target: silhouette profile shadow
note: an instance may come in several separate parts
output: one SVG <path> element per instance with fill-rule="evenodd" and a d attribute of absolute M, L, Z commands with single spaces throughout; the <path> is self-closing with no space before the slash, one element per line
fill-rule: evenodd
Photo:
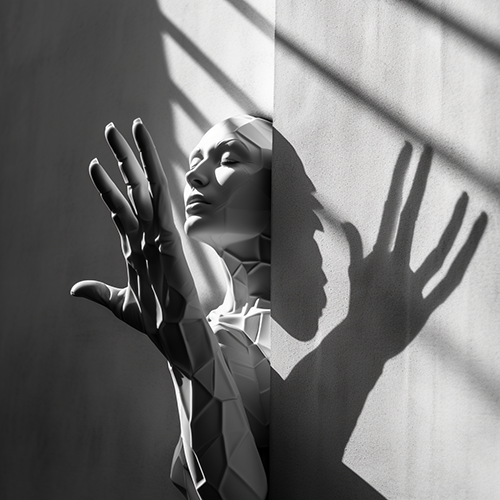
<path fill-rule="evenodd" d="M 313 195 L 315 187 L 305 173 L 304 166 L 292 145 L 283 136 L 279 131 L 273 128 L 273 149 L 275 157 L 280 160 L 273 163 L 273 179 L 280 183 L 280 189 L 274 190 L 272 200 L 272 221 L 291 220 L 296 224 L 287 227 L 273 222 L 273 241 L 280 241 L 280 246 L 273 246 L 272 260 L 285 263 L 283 272 L 273 274 L 272 281 L 273 294 L 281 299 L 272 303 L 272 317 L 292 336 L 299 341 L 307 341 L 314 337 L 318 329 L 318 321 L 326 304 L 326 296 L 324 289 L 327 279 L 322 270 L 322 259 L 318 246 L 313 237 L 316 230 L 323 231 L 323 226 L 314 212 L 323 208 Z M 304 314 L 301 308 L 289 308 L 288 304 L 303 304 L 307 304 L 309 314 Z"/>
<path fill-rule="evenodd" d="M 466 192 L 458 199 L 449 222 L 436 246 L 415 272 L 409 266 L 415 226 L 425 191 L 432 159 L 431 147 L 424 148 L 407 201 L 402 204 L 402 190 L 412 153 L 412 146 L 406 142 L 397 159 L 376 242 L 371 252 L 365 258 L 360 234 L 352 224 L 344 222 L 343 227 L 350 249 L 351 262 L 349 267 L 350 293 L 349 308 L 346 318 L 326 336 L 318 348 L 300 361 L 285 381 L 274 372 L 272 378 L 272 412 L 274 424 L 271 429 L 271 498 L 321 498 L 379 500 L 385 498 L 364 480 L 342 463 L 344 452 L 369 394 L 379 378 L 386 362 L 403 351 L 417 336 L 434 310 L 445 301 L 460 283 L 485 231 L 488 217 L 484 212 L 476 219 L 465 242 L 458 252 L 444 277 L 425 298 L 422 293 L 424 287 L 443 265 L 462 226 L 468 201 Z M 280 325 L 287 311 L 278 310 Z"/>

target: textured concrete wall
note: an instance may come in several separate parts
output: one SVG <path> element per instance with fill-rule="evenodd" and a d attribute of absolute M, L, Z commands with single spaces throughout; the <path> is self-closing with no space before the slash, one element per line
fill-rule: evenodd
<path fill-rule="evenodd" d="M 69 297 L 71 284 L 90 277 L 123 287 L 126 278 L 116 231 L 87 174 L 88 161 L 97 156 L 117 180 L 119 176 L 103 136 L 104 126 L 111 120 L 130 138 L 131 120 L 140 115 L 155 138 L 171 182 L 176 214 L 180 218 L 181 193 L 187 155 L 209 125 L 238 112 L 272 113 L 273 63 L 272 27 L 274 2 L 255 0 L 248 4 L 236 1 L 170 0 L 84 0 L 36 2 L 5 1 L 0 4 L 0 119 L 2 162 L 0 193 L 2 235 L 0 298 L 2 306 L 0 349 L 0 498 L 5 499 L 149 499 L 182 498 L 168 480 L 170 461 L 178 435 L 177 412 L 166 363 L 149 342 L 94 304 Z M 220 299 L 221 289 L 207 251 L 197 246 L 188 246 L 189 258 L 198 277 L 202 299 L 207 309 Z"/>
<path fill-rule="evenodd" d="M 500 428 L 498 424 L 500 368 L 498 242 L 499 77 L 498 72 L 500 10 L 494 1 L 339 1 L 277 1 L 275 117 L 277 130 L 274 177 L 273 362 L 274 364 L 271 498 L 488 499 L 499 497 Z M 127 134 L 132 120 L 140 115 L 155 137 L 173 188 L 176 216 L 180 219 L 180 194 L 186 155 L 208 125 L 237 112 L 272 113 L 273 2 L 258 0 L 185 1 L 50 1 L 39 5 L 10 0 L 0 3 L 0 75 L 2 175 L 0 199 L 2 219 L 0 377 L 1 408 L 0 497 L 8 499 L 154 499 L 179 497 L 166 477 L 177 434 L 177 415 L 164 361 L 145 340 L 93 304 L 69 298 L 68 289 L 78 279 L 97 278 L 120 286 L 125 280 L 115 231 L 86 174 L 87 162 L 96 155 L 118 179 L 101 131 L 110 119 Z M 462 190 L 470 193 L 469 205 L 454 246 L 444 266 L 425 293 L 443 278 L 481 210 L 489 215 L 488 225 L 461 283 L 433 314 L 415 340 L 381 368 L 382 351 L 366 326 L 356 329 L 343 320 L 349 312 L 348 247 L 340 223 L 349 220 L 360 230 L 367 255 L 375 242 L 396 159 L 406 139 L 415 147 L 405 189 L 407 195 L 424 142 L 432 144 L 436 152 L 416 228 L 410 263 L 416 269 L 440 239 Z M 207 310 L 221 298 L 221 287 L 209 252 L 191 244 L 187 249 Z M 377 301 L 354 309 L 364 319 Z M 407 339 L 411 329 L 391 329 L 394 337 Z"/>
<path fill-rule="evenodd" d="M 488 499 L 500 497 L 500 398 L 499 206 L 500 42 L 498 35 L 500 8 L 496 1 L 347 0 L 310 2 L 277 0 L 276 20 L 275 124 L 276 128 L 273 205 L 273 363 L 278 373 L 273 380 L 273 407 L 271 498 L 454 499 Z M 447 289 L 439 294 L 435 309 L 417 337 L 404 349 L 400 348 L 415 335 L 412 313 L 398 317 L 402 292 L 392 295 L 386 290 L 391 268 L 362 281 L 348 278 L 349 249 L 340 224 L 349 220 L 360 231 L 366 256 L 375 243 L 396 159 L 406 139 L 415 146 L 403 192 L 407 197 L 424 142 L 433 145 L 435 154 L 415 230 L 409 265 L 415 271 L 437 244 L 463 191 L 469 194 L 468 208 L 460 225 L 460 205 L 448 233 L 461 229 L 445 262 L 423 291 L 425 296 L 447 275 Z M 488 213 L 488 226 L 469 265 L 474 245 L 465 241 L 481 211 Z M 349 290 L 357 296 L 376 290 L 366 303 L 349 302 Z M 376 326 L 384 319 L 388 325 L 383 336 Z M 456 267 L 449 266 L 464 244 Z M 478 225 L 473 236 L 476 244 L 482 229 Z M 422 191 L 424 183 L 417 181 L 417 191 Z M 417 296 L 408 302 L 417 305 Z"/>

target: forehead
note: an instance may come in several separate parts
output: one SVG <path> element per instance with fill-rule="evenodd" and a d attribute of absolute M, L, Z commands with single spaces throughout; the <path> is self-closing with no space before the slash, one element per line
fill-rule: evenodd
<path fill-rule="evenodd" d="M 262 120 L 256 118 L 244 116 L 238 116 L 226 120 L 214 126 L 204 135 L 195 149 L 208 150 L 216 146 L 219 142 L 234 138 L 240 139 L 247 144 L 262 150 L 272 150 L 272 134 L 271 127 Z"/>

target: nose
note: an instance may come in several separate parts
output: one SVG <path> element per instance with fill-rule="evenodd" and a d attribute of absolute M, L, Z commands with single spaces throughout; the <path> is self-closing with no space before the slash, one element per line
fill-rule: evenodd
<path fill-rule="evenodd" d="M 203 171 L 207 169 L 203 168 L 205 161 L 202 161 L 195 167 L 187 172 L 185 177 L 188 184 L 192 187 L 203 187 L 209 183 L 209 178 L 206 172 Z"/>

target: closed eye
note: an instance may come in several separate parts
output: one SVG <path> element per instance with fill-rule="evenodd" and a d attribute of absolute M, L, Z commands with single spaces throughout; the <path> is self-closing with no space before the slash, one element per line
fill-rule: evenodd
<path fill-rule="evenodd" d="M 227 158 L 223 159 L 222 158 L 220 164 L 223 165 L 228 166 L 226 165 L 231 165 L 239 163 L 238 161 Z"/>
<path fill-rule="evenodd" d="M 222 156 L 220 162 L 221 165 L 226 165 L 224 166 L 232 165 L 238 163 L 239 163 L 239 161 L 233 157 L 231 157 L 231 153 L 229 152 L 225 152 Z"/>

